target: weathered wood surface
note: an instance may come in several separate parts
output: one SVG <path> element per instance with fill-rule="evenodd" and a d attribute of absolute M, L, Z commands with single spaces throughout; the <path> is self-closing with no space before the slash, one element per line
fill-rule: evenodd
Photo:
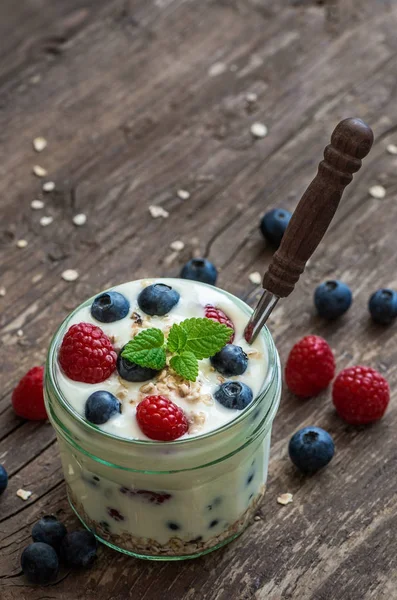
<path fill-rule="evenodd" d="M 0 459 L 11 474 L 10 486 L 0 502 L 0 596 L 2 600 L 86 599 L 261 600 L 377 600 L 397 598 L 397 481 L 395 473 L 397 458 L 395 393 L 386 418 L 379 425 L 361 430 L 346 426 L 333 413 L 329 392 L 314 400 L 300 403 L 285 391 L 274 429 L 269 488 L 256 522 L 239 540 L 215 554 L 183 564 L 154 564 L 130 559 L 102 547 L 95 569 L 83 574 L 63 572 L 58 582 L 44 589 L 27 586 L 19 567 L 20 550 L 28 543 L 32 524 L 44 513 L 56 512 L 71 526 L 77 524 L 67 504 L 54 433 L 48 424 L 23 423 L 10 409 L 11 388 L 28 368 L 43 361 L 52 331 L 72 307 L 96 291 L 110 285 L 149 274 L 174 275 L 194 251 L 210 257 L 222 269 L 219 285 L 244 298 L 254 290 L 247 273 L 263 270 L 270 257 L 257 229 L 259 216 L 270 206 L 293 208 L 314 173 L 321 151 L 338 119 L 358 115 L 373 127 L 377 141 L 348 191 L 331 228 L 293 295 L 281 303 L 269 322 L 283 360 L 294 340 L 309 332 L 325 335 L 335 350 L 338 367 L 361 363 L 377 367 L 395 384 L 397 353 L 395 329 L 371 326 L 365 306 L 370 292 L 384 285 L 396 286 L 397 158 L 386 154 L 386 144 L 397 141 L 396 67 L 397 5 L 393 0 L 286 0 L 51 0 L 1 0 L 0 7 L 0 117 L 1 284 L 8 292 L 0 299 L 1 377 Z M 317 477 L 303 478 L 296 474 L 287 457 L 287 440 L 296 429 L 309 423 L 323 426 L 333 434 L 338 450 L 331 466 Z M 313 316 L 311 296 L 315 285 L 329 275 L 340 277 L 354 288 L 354 306 L 339 324 L 328 325 Z M 33 212 L 29 204 L 40 192 L 40 182 L 31 174 L 34 163 L 47 167 L 57 191 L 46 196 L 46 210 Z M 265 122 L 270 131 L 266 139 L 253 141 L 248 128 L 255 121 Z M 168 220 L 150 218 L 148 205 L 160 204 L 170 212 Z M 385 200 L 370 199 L 367 189 L 376 182 L 387 188 Z M 49 139 L 48 149 L 36 156 L 31 140 L 39 134 Z M 75 283 L 64 283 L 60 274 L 67 268 L 79 268 L 81 278 Z M 185 250 L 171 262 L 169 244 L 179 238 L 187 244 Z M 276 503 L 276 496 L 286 491 L 294 493 L 294 502 L 284 508 Z M 75 228 L 71 217 L 79 211 L 89 215 L 86 227 Z M 34 492 L 26 503 L 14 495 L 19 486 Z M 38 224 L 41 214 L 53 215 L 54 223 L 45 229 Z M 182 202 L 174 193 L 179 188 L 189 189 L 192 197 Z M 209 68 L 220 61 L 227 69 L 211 78 Z M 257 105 L 247 108 L 246 92 L 258 93 Z M 28 248 L 17 249 L 17 239 L 28 239 Z"/>

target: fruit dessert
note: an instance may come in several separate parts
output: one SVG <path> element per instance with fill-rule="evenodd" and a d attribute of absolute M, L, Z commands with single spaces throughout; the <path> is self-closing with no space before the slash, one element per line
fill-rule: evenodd
<path fill-rule="evenodd" d="M 237 535 L 247 525 L 263 494 L 267 475 L 271 420 L 279 398 L 278 358 L 267 330 L 250 346 L 242 336 L 249 316 L 249 308 L 230 295 L 205 284 L 177 279 L 131 281 L 100 294 L 77 309 L 61 327 L 53 342 L 47 366 L 46 399 L 49 416 L 57 430 L 70 503 L 81 519 L 101 539 L 119 549 L 140 556 L 160 558 L 193 556 L 215 548 Z"/>

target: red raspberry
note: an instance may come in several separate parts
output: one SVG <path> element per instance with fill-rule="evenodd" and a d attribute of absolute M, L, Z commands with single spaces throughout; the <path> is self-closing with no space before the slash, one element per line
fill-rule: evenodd
<path fill-rule="evenodd" d="M 225 325 L 230 328 L 235 332 L 235 328 L 233 323 L 229 317 L 220 309 L 208 304 L 205 307 L 205 317 L 212 320 Z M 235 337 L 235 333 L 233 333 L 228 343 L 233 343 Z"/>
<path fill-rule="evenodd" d="M 335 363 L 333 354 L 331 349 L 325 340 L 318 336 L 310 335 L 303 338 L 293 346 L 288 358 L 285 370 L 286 382 L 291 392 L 302 398 L 315 396 L 327 387 L 333 378 L 335 373 Z"/>
<path fill-rule="evenodd" d="M 81 323 L 72 325 L 64 337 L 59 352 L 59 362 L 63 370 L 68 377 L 73 380 L 88 383 L 98 383 L 103 381 L 109 377 L 113 372 L 116 366 L 117 355 L 108 336 L 98 327 L 92 324 L 86 323 Z"/>
<path fill-rule="evenodd" d="M 386 379 L 382 375 L 372 368 L 361 366 L 355 366 L 344 369 L 337 377 L 333 386 L 333 402 L 338 413 L 348 424 L 357 425 L 367 424 L 380 419 L 384 414 L 388 405 L 390 397 L 389 385 Z"/>
<path fill-rule="evenodd" d="M 40 366 L 36 366 L 29 370 L 20 381 L 12 393 L 12 403 L 15 413 L 20 417 L 31 420 L 42 420 L 47 419 L 47 415 L 44 403 L 43 390 L 43 383 L 44 367 Z"/>
<path fill-rule="evenodd" d="M 186 433 L 188 429 L 188 421 L 182 409 L 167 398 L 160 395 L 148 396 L 138 404 L 136 414 L 138 423 L 143 433 L 149 438 L 160 441 L 169 441 L 177 439 Z"/>

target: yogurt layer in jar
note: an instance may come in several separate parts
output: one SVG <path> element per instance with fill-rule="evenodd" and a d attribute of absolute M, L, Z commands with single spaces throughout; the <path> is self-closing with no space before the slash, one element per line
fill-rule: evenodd
<path fill-rule="evenodd" d="M 248 524 L 263 495 L 266 483 L 272 421 L 277 410 L 280 394 L 280 367 L 277 351 L 266 327 L 251 347 L 244 341 L 243 332 L 252 310 L 242 301 L 219 289 L 193 281 L 163 278 L 139 280 L 114 287 L 109 292 L 118 292 L 125 300 L 117 320 L 105 322 L 99 320 L 94 309 L 95 298 L 89 300 L 75 310 L 64 322 L 55 335 L 49 351 L 46 371 L 45 394 L 48 414 L 56 430 L 70 503 L 81 520 L 100 540 L 117 549 L 139 557 L 172 560 L 193 557 L 211 551 L 236 537 Z M 214 356 L 197 360 L 198 374 L 194 381 L 185 378 L 171 367 L 169 352 L 164 368 L 143 373 L 137 369 L 139 381 L 130 381 L 126 366 L 125 349 L 143 331 L 154 328 L 162 331 L 166 341 L 173 325 L 220 314 L 231 327 L 234 338 L 224 356 L 224 348 Z M 88 383 L 69 376 L 68 367 L 62 368 L 62 345 L 70 328 L 84 322 L 99 327 L 109 340 L 117 359 L 111 374 L 101 381 Z M 153 396 L 162 396 L 178 407 L 186 421 L 183 434 L 169 441 L 154 438 L 143 431 L 137 413 L 138 405 Z M 142 292 L 154 285 L 173 290 L 177 300 L 165 314 L 154 314 L 151 305 L 142 301 Z M 118 406 L 104 422 L 87 412 L 87 400 L 96 393 L 106 392 Z M 234 363 L 233 347 L 239 359 Z M 249 395 L 239 394 L 243 388 Z"/>

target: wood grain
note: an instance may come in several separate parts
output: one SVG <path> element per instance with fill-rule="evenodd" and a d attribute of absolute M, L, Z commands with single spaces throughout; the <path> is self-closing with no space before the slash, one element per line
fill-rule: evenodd
<path fill-rule="evenodd" d="M 396 74 L 397 4 L 391 0 L 290 1 L 266 0 L 52 0 L 3 0 L 0 4 L 0 120 L 1 284 L 8 291 L 0 300 L 1 380 L 0 459 L 11 473 L 10 486 L 0 501 L 0 596 L 2 600 L 123 600 L 127 598 L 189 600 L 379 600 L 397 598 L 396 552 L 397 486 L 395 471 L 397 456 L 395 393 L 397 349 L 395 329 L 370 325 L 366 305 L 370 293 L 381 286 L 397 287 L 395 270 L 397 202 L 396 158 L 386 153 L 386 145 L 397 142 Z M 325 336 L 335 351 L 338 368 L 363 362 L 385 373 L 393 391 L 390 409 L 381 424 L 363 430 L 348 427 L 333 413 L 329 391 L 313 401 L 299 402 L 285 390 L 274 428 L 269 487 L 257 521 L 238 541 L 213 555 L 181 565 L 139 562 L 102 548 L 95 568 L 87 573 L 62 572 L 58 582 L 44 589 L 27 586 L 18 562 L 34 521 L 49 511 L 60 515 L 71 528 L 77 526 L 66 501 L 57 448 L 50 426 L 20 422 L 9 407 L 12 387 L 29 367 L 43 362 L 52 332 L 72 307 L 104 287 L 146 275 L 176 275 L 185 260 L 196 253 L 209 257 L 221 270 L 219 285 L 254 303 L 257 290 L 248 280 L 248 273 L 261 270 L 271 256 L 258 231 L 259 218 L 268 208 L 293 208 L 315 174 L 318 159 L 336 121 L 355 114 L 373 127 L 376 141 L 362 171 L 354 178 L 331 226 L 296 289 L 272 314 L 269 324 L 284 361 L 293 342 L 309 332 Z M 335 437 L 336 455 L 330 467 L 313 478 L 298 477 L 287 458 L 287 443 L 294 430 L 309 424 L 323 426 Z M 313 316 L 313 287 L 328 277 L 338 277 L 353 287 L 354 303 L 340 323 L 330 325 Z M 45 167 L 56 184 L 55 193 L 42 195 L 41 182 L 31 174 L 34 163 Z M 270 134 L 262 140 L 254 140 L 249 132 L 253 122 L 265 122 Z M 41 155 L 32 151 L 32 139 L 40 134 L 48 140 L 48 147 Z M 147 207 L 161 204 L 170 214 L 168 219 L 152 219 Z M 368 188 L 379 182 L 387 191 L 383 201 L 371 199 Z M 61 280 L 62 271 L 77 267 L 81 277 L 73 284 Z M 295 494 L 293 503 L 283 508 L 275 500 L 283 491 Z M 78 211 L 88 214 L 87 225 L 77 229 L 71 219 Z M 184 251 L 174 256 L 168 245 L 177 239 L 186 242 Z M 26 503 L 14 495 L 19 486 L 34 492 Z M 45 211 L 31 211 L 30 201 L 43 196 Z M 54 216 L 52 226 L 40 227 L 41 214 Z M 209 75 L 213 63 L 224 64 L 218 76 Z M 182 202 L 175 192 L 186 188 L 192 195 Z M 257 103 L 247 103 L 246 93 L 257 93 Z M 25 249 L 16 248 L 18 238 L 29 241 Z"/>

